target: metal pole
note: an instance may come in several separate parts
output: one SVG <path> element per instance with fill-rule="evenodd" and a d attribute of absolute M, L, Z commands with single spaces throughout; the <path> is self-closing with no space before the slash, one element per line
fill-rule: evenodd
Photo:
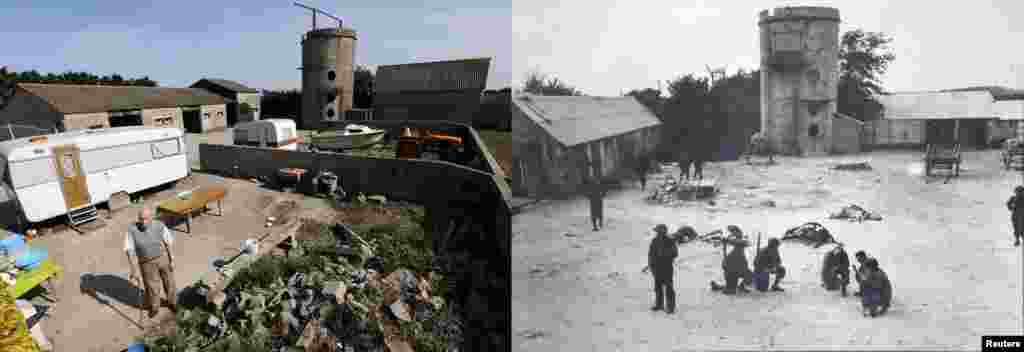
<path fill-rule="evenodd" d="M 13 139 L 15 138 L 13 131 L 10 121 L 8 124 L 8 129 L 12 140 Z"/>

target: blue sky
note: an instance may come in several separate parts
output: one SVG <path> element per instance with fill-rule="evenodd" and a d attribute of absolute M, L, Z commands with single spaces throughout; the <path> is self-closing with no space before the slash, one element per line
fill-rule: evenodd
<path fill-rule="evenodd" d="M 0 3 L 0 30 L 6 42 L 0 51 L 0 65 L 7 65 L 17 71 L 35 69 L 42 72 L 87 71 L 99 74 L 117 73 L 131 77 L 147 75 L 164 86 L 186 86 L 203 77 L 216 77 L 234 80 L 262 89 L 298 88 L 302 81 L 297 67 L 301 66 L 300 36 L 312 27 L 310 12 L 294 6 L 290 0 L 144 1 L 107 0 L 101 1 L 7 1 Z M 300 2 L 336 15 L 358 31 L 355 63 L 369 66 L 472 57 L 494 57 L 488 84 L 492 89 L 507 86 L 521 79 L 522 74 L 513 72 L 508 60 L 511 54 L 510 1 L 445 1 L 445 5 L 424 1 L 336 1 L 306 0 Z M 317 16 L 317 27 L 337 24 L 322 16 Z"/>

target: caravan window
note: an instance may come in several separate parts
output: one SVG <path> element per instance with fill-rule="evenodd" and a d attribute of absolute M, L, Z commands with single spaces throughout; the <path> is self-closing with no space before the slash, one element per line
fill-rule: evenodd
<path fill-rule="evenodd" d="M 153 159 L 153 153 L 151 150 L 151 143 L 138 143 L 134 144 L 84 151 L 81 153 L 82 165 L 87 173 L 92 173 L 149 161 Z"/>
<path fill-rule="evenodd" d="M 12 182 L 12 186 L 16 189 L 47 183 L 54 182 L 57 180 L 53 159 L 48 157 L 43 158 L 14 162 L 9 165 L 10 178 Z"/>
<path fill-rule="evenodd" d="M 180 145 L 179 140 L 175 138 L 175 139 L 164 140 L 155 142 L 152 145 L 152 151 L 154 159 L 159 159 L 167 157 L 176 155 L 180 153 Z"/>

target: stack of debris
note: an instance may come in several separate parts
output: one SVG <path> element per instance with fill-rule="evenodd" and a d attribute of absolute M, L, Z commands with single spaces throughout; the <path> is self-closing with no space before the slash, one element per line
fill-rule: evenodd
<path fill-rule="evenodd" d="M 705 199 L 712 197 L 719 192 L 716 183 L 712 180 L 686 181 L 681 182 L 673 178 L 667 178 L 664 182 L 656 187 L 653 192 L 647 199 L 659 204 L 677 205 L 685 201 L 691 201 Z"/>
<path fill-rule="evenodd" d="M 270 345 L 272 351 L 290 351 L 297 347 L 306 352 L 363 351 L 411 351 L 424 330 L 444 335 L 448 343 L 455 347 L 461 337 L 461 329 L 451 307 L 440 297 L 432 295 L 432 282 L 441 279 L 431 272 L 416 273 L 400 267 L 385 275 L 386 260 L 376 254 L 376 241 L 366 241 L 346 226 L 338 224 L 328 228 L 330 233 L 300 244 L 292 240 L 286 255 L 263 257 L 240 271 L 227 288 L 208 306 L 202 298 L 209 294 L 210 288 L 201 282 L 187 289 L 179 316 L 179 334 L 185 333 L 187 346 L 172 346 L 192 349 L 242 344 L 240 348 L 246 350 L 246 343 Z M 174 343 L 171 339 L 147 343 L 148 350 Z"/>
<path fill-rule="evenodd" d="M 860 162 L 856 163 L 849 163 L 839 164 L 832 167 L 833 170 L 854 171 L 868 171 L 872 170 L 871 166 L 866 162 Z"/>

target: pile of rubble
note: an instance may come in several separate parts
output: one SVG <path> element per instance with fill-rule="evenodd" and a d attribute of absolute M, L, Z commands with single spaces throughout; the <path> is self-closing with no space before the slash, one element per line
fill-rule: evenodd
<path fill-rule="evenodd" d="M 432 346 L 428 349 L 452 350 L 461 342 L 462 328 L 450 304 L 440 297 L 433 295 L 433 283 L 441 278 L 432 272 L 419 272 L 403 268 L 384 274 L 386 259 L 374 254 L 373 243 L 365 240 L 343 225 L 334 225 L 327 236 L 306 242 L 290 244 L 287 255 L 263 257 L 240 271 L 224 291 L 215 295 L 212 304 L 204 303 L 210 288 L 201 282 L 187 289 L 179 318 L 178 334 L 186 334 L 186 346 L 173 346 L 177 348 L 211 350 L 239 348 L 246 349 L 245 343 L 270 345 L 272 351 L 300 350 L 309 352 L 360 351 L 412 351 L 424 334 L 444 335 L 430 343 L 446 343 L 448 346 Z M 172 347 L 173 339 L 147 341 L 147 349 Z"/>
<path fill-rule="evenodd" d="M 718 193 L 718 189 L 714 181 L 707 180 L 695 181 L 685 181 L 681 182 L 671 177 L 667 177 L 662 184 L 656 186 L 653 191 L 646 199 L 657 204 L 674 205 L 681 205 L 683 202 L 707 199 L 712 197 Z"/>

